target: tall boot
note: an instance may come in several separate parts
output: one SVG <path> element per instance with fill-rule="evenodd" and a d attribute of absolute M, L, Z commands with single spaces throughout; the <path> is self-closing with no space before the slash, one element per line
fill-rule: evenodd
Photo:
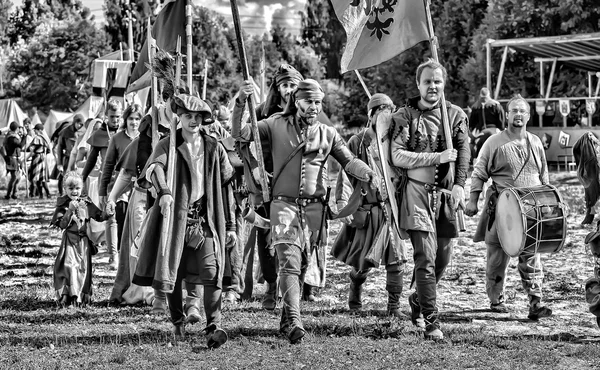
<path fill-rule="evenodd" d="M 300 317 L 300 306 L 299 277 L 296 275 L 285 273 L 280 274 L 280 288 L 283 298 L 284 311 L 282 311 L 282 320 L 284 319 L 283 314 L 285 313 L 285 322 L 282 326 L 289 328 L 287 334 L 289 341 L 293 344 L 297 343 L 302 340 L 305 334 Z"/>
<path fill-rule="evenodd" d="M 443 340 L 443 333 L 440 328 L 440 323 L 438 319 L 438 312 L 425 312 L 423 313 L 425 325 L 425 339 L 436 340 Z"/>
<path fill-rule="evenodd" d="M 216 349 L 223 345 L 228 339 L 228 335 L 221 327 L 221 309 L 222 289 L 214 285 L 204 285 L 204 307 L 207 323 L 205 330 L 206 333 L 207 345 L 209 349 Z"/>
<path fill-rule="evenodd" d="M 155 289 L 154 292 L 154 298 L 152 306 L 152 313 L 156 315 L 163 315 L 167 312 L 168 306 L 167 302 L 166 293 L 163 292 Z"/>
<path fill-rule="evenodd" d="M 272 282 L 274 283 L 268 283 L 268 288 L 263 298 L 262 305 L 264 309 L 272 311 L 276 308 L 277 300 L 277 282 Z"/>
<path fill-rule="evenodd" d="M 367 273 L 363 273 L 360 271 L 358 271 L 353 267 L 349 275 L 351 281 L 350 284 L 348 300 L 349 309 L 352 311 L 358 311 L 362 309 L 362 293 L 363 285 L 367 277 Z"/>
<path fill-rule="evenodd" d="M 393 316 L 399 318 L 403 318 L 407 317 L 400 311 L 400 305 L 399 303 L 402 291 L 403 291 L 403 271 L 401 267 L 397 265 L 393 265 L 391 266 L 386 266 L 387 271 L 386 280 L 386 289 L 388 293 L 388 297 L 387 312 L 389 316 Z"/>
<path fill-rule="evenodd" d="M 202 321 L 202 316 L 200 312 L 200 302 L 204 301 L 202 299 L 204 287 L 199 284 L 193 284 L 186 281 L 186 285 L 185 283 L 187 294 L 186 298 L 185 309 L 186 317 L 185 322 L 191 324 L 197 323 Z"/>
<path fill-rule="evenodd" d="M 42 185 L 45 191 L 46 195 L 46 196 L 48 199 L 51 198 L 50 190 L 49 189 L 48 183 L 44 181 L 43 183 L 42 181 Z"/>

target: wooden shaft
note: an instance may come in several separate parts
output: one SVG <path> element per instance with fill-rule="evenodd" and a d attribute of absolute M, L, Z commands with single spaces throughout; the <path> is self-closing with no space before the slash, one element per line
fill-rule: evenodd
<path fill-rule="evenodd" d="M 191 0 L 186 0 L 186 35 L 187 47 L 186 51 L 187 83 L 189 90 L 190 94 L 193 94 L 192 77 L 193 77 L 192 72 L 193 61 L 192 52 L 192 16 L 192 5 Z"/>
<path fill-rule="evenodd" d="M 253 95 L 251 95 L 248 100 L 248 107 L 250 116 L 252 133 L 254 138 L 256 153 L 256 158 L 259 169 L 259 181 L 261 186 L 263 201 L 267 203 L 270 199 L 270 193 L 266 173 L 262 151 L 261 139 L 259 133 L 257 122 L 254 99 Z M 239 57 L 241 62 L 242 72 L 244 80 L 249 80 L 250 77 L 245 48 L 239 12 L 237 4 L 237 0 L 230 0 L 234 24 L 238 46 Z"/>
<path fill-rule="evenodd" d="M 364 90 L 369 99 L 371 99 L 372 96 L 367 87 L 359 71 L 358 70 L 354 70 L 356 75 Z"/>

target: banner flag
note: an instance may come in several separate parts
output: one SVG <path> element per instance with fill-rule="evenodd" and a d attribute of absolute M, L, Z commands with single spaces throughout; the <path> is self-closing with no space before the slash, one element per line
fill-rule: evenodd
<path fill-rule="evenodd" d="M 425 6 L 423 0 L 403 0 L 399 1 L 381 0 L 331 0 L 335 13 L 345 29 L 347 36 L 347 43 L 341 59 L 341 72 L 375 66 L 392 58 L 417 44 L 430 38 L 427 25 Z"/>
<path fill-rule="evenodd" d="M 186 12 L 185 14 L 186 0 L 166 0 L 163 4 L 161 10 L 156 19 L 151 32 L 152 36 L 155 41 L 158 48 L 167 52 L 171 53 L 175 52 L 178 37 L 185 41 Z M 145 83 L 140 83 L 134 84 L 134 82 L 141 78 L 148 70 L 145 64 L 149 63 L 148 58 L 148 44 L 149 40 L 145 40 L 144 44 L 135 67 L 131 75 L 130 84 L 127 92 L 131 92 L 149 86 L 150 82 L 149 78 L 145 79 Z"/>

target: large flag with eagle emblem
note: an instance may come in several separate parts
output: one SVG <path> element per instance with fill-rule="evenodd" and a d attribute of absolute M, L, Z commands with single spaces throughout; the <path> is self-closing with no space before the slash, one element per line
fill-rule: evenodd
<path fill-rule="evenodd" d="M 424 0 L 331 0 L 336 14 L 347 34 L 347 44 L 341 59 L 341 72 L 374 66 L 390 59 L 422 41 L 429 39 Z"/>

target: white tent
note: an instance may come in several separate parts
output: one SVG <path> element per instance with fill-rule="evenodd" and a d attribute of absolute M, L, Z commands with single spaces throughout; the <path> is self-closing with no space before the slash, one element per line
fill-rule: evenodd
<path fill-rule="evenodd" d="M 10 123 L 14 121 L 22 123 L 27 116 L 27 115 L 19 106 L 13 99 L 0 99 L 0 130 L 6 131 Z"/>
<path fill-rule="evenodd" d="M 94 96 L 90 96 L 75 112 L 71 113 L 56 111 L 51 110 L 50 114 L 44 124 L 46 133 L 51 136 L 56 128 L 57 123 L 65 121 L 72 121 L 72 118 L 77 114 L 81 114 L 86 121 L 89 118 L 96 118 L 103 108 L 104 99 L 102 97 Z"/>
<path fill-rule="evenodd" d="M 70 119 L 73 115 L 73 113 L 50 110 L 50 112 L 45 122 L 44 121 L 45 132 L 51 137 L 56 128 L 57 124 L 66 120 Z"/>

